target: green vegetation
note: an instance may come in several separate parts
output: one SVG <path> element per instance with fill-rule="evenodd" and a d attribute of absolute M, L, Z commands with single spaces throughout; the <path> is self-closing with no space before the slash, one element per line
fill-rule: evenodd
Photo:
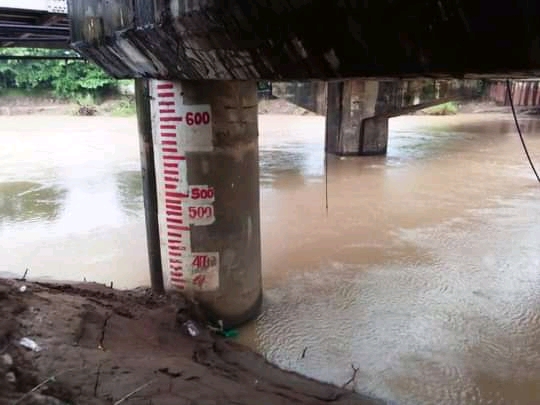
<path fill-rule="evenodd" d="M 120 100 L 115 104 L 110 112 L 111 116 L 121 117 L 132 116 L 136 114 L 136 109 L 135 100 L 132 98 L 126 98 L 121 100 Z"/>
<path fill-rule="evenodd" d="M 428 115 L 453 115 L 457 114 L 459 110 L 459 105 L 455 102 L 449 102 L 442 104 L 422 110 L 422 112 Z"/>
<path fill-rule="evenodd" d="M 94 64 L 78 60 L 18 60 L 14 59 L 0 62 L 0 92 L 10 89 L 17 89 L 29 93 L 50 90 L 56 97 L 65 98 L 72 98 L 89 95 L 95 97 L 99 97 L 115 91 L 117 87 L 117 81 L 109 76 Z M 0 55 L 33 56 L 76 56 L 72 51 L 23 48 L 6 48 L 0 50 Z"/>
<path fill-rule="evenodd" d="M 132 80 L 117 80 L 108 76 L 104 71 L 92 63 L 80 60 L 53 59 L 55 60 L 11 59 L 0 62 L 0 97 L 19 98 L 36 98 L 62 101 L 77 104 L 77 109 L 73 112 L 78 115 L 94 115 L 100 113 L 122 117 L 135 115 L 135 104 L 132 96 L 123 95 L 132 84 Z M 5 48 L 0 50 L 0 55 L 74 57 L 75 53 L 71 51 L 23 48 Z"/>
<path fill-rule="evenodd" d="M 12 88 L 4 88 L 0 86 L 0 97 L 6 97 L 15 98 L 28 97 L 29 93 L 26 89 Z M 55 97 L 52 91 L 44 89 L 36 89 L 31 92 L 31 96 L 38 98 L 51 98 Z"/>

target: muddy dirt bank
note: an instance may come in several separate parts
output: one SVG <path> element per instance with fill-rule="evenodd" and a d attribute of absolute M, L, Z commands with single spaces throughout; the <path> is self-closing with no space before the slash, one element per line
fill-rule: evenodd
<path fill-rule="evenodd" d="M 76 103 L 59 100 L 40 97 L 35 99 L 30 97 L 26 98 L 0 97 L 0 115 L 12 115 L 16 116 L 25 115 L 85 115 L 84 111 L 80 112 L 81 106 Z M 299 116 L 311 116 L 316 114 L 292 103 L 286 100 L 277 98 L 279 99 L 259 100 L 259 114 L 263 115 L 272 114 Z M 474 101 L 464 103 L 458 102 L 457 114 L 462 113 L 468 114 L 473 113 L 477 114 L 496 113 L 511 113 L 511 108 L 508 106 L 501 106 L 489 101 Z M 112 99 L 92 107 L 96 111 L 91 115 L 102 116 L 107 116 L 114 115 L 114 111 L 123 105 L 127 99 Z M 540 110 L 538 107 L 516 107 L 517 113 L 521 115 L 540 115 Z M 410 114 L 415 115 L 427 115 L 426 110 L 421 110 Z"/>
<path fill-rule="evenodd" d="M 279 370 L 248 349 L 204 330 L 195 338 L 183 333 L 178 321 L 178 308 L 184 308 L 183 314 L 193 313 L 193 308 L 180 296 L 155 296 L 148 290 L 117 291 L 98 284 L 46 284 L 0 279 L 0 404 L 145 404 L 205 405 L 214 404 L 383 404 L 343 389 L 321 383 Z M 40 346 L 37 352 L 21 347 L 20 339 L 27 336 Z"/>
<path fill-rule="evenodd" d="M 0 115 L 72 115 L 86 115 L 80 111 L 81 106 L 76 103 L 52 98 L 36 97 L 0 97 Z M 282 99 L 273 99 L 259 101 L 259 114 L 311 115 L 315 115 L 314 113 Z M 116 99 L 111 99 L 91 107 L 95 112 L 91 115 L 102 116 L 108 116 L 129 99 L 127 98 L 120 98 Z"/>

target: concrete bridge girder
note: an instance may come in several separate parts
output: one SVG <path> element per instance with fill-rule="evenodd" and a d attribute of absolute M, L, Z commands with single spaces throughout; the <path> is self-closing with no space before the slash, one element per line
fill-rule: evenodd
<path fill-rule="evenodd" d="M 402 77 L 407 78 L 421 77 L 442 78 L 528 76 L 540 73 L 540 52 L 537 23 L 540 14 L 540 6 L 527 0 L 503 1 L 496 4 L 487 0 L 473 0 L 465 2 L 377 1 L 324 2 L 319 0 L 261 0 L 245 1 L 204 0 L 180 1 L 70 0 L 70 12 L 74 47 L 117 77 L 150 77 L 162 79 L 287 80 Z"/>
<path fill-rule="evenodd" d="M 392 117 L 413 112 L 425 108 L 453 100 L 475 97 L 478 82 L 472 81 L 454 83 L 443 81 L 396 81 L 348 80 L 343 82 L 332 82 L 328 84 L 328 97 L 326 131 L 326 152 L 341 155 L 378 155 L 386 153 L 388 141 L 388 119 Z"/>

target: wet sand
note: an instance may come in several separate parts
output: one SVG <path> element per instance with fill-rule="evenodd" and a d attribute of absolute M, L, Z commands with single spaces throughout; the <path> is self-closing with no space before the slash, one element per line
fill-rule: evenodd
<path fill-rule="evenodd" d="M 292 373 L 286 373 L 269 364 L 260 356 L 240 346 L 213 335 L 201 327 L 197 336 L 192 337 L 182 332 L 176 321 L 176 311 L 179 306 L 186 307 L 186 303 L 179 297 L 157 297 L 145 290 L 117 291 L 95 284 L 70 285 L 23 283 L 0 279 L 0 404 L 61 404 L 97 405 L 123 402 L 144 405 L 151 403 L 163 405 L 244 404 L 340 404 L 375 405 L 384 403 L 366 398 L 346 390 L 316 382 Z M 29 338 L 39 346 L 39 351 L 26 350 L 18 343 L 23 336 Z M 185 309 L 184 314 L 196 320 L 189 311 Z M 28 290 L 20 293 L 20 286 L 25 286 Z"/>

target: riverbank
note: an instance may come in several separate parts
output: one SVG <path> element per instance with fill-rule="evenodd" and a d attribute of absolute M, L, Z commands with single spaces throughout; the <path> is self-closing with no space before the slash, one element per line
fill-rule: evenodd
<path fill-rule="evenodd" d="M 147 289 L 120 291 L 94 283 L 72 284 L 32 283 L 0 278 L 0 404 L 63 404 L 94 405 L 126 402 L 130 404 L 247 404 L 382 404 L 352 392 L 280 370 L 249 349 L 213 334 L 201 327 L 199 336 L 193 337 L 183 331 L 178 320 L 178 308 L 183 308 L 182 317 L 197 313 L 180 295 L 155 296 Z M 34 350 L 22 347 L 21 339 L 26 337 L 38 345 Z"/>
<path fill-rule="evenodd" d="M 77 102 L 70 100 L 59 99 L 49 96 L 37 96 L 33 97 L 17 96 L 2 96 L 0 99 L 0 115 L 8 116 L 15 115 L 79 115 L 88 116 L 86 115 L 106 116 L 128 116 L 135 115 L 135 103 L 133 97 L 128 96 L 111 98 L 98 103 L 94 103 L 88 100 Z"/>
<path fill-rule="evenodd" d="M 87 115 L 121 117 L 134 116 L 136 112 L 134 98 L 128 96 L 108 99 L 98 104 L 88 104 L 64 101 L 48 97 L 34 97 L 9 96 L 0 98 L 0 115 Z M 445 115 L 468 114 L 511 113 L 511 108 L 507 106 L 500 106 L 493 102 L 487 101 L 474 101 L 472 102 L 451 102 L 432 107 L 412 113 L 414 115 Z M 279 99 L 261 100 L 259 104 L 259 115 L 269 115 L 273 114 L 299 116 L 312 116 L 316 114 L 286 100 Z M 538 115 L 540 111 L 537 107 L 516 107 L 517 114 L 530 115 Z"/>
<path fill-rule="evenodd" d="M 511 106 L 501 106 L 491 101 L 470 101 L 468 102 L 450 102 L 439 105 L 415 112 L 414 115 L 445 115 L 468 114 L 512 114 Z M 540 114 L 540 110 L 538 107 L 518 106 L 516 109 L 517 114 L 524 115 L 536 115 Z"/>
<path fill-rule="evenodd" d="M 115 117 L 132 116 L 136 115 L 135 103 L 133 97 L 128 97 L 112 98 L 99 103 L 79 103 L 59 100 L 48 97 L 34 97 L 8 96 L 6 97 L 0 97 L 0 115 L 80 115 L 111 116 Z M 259 114 L 278 114 L 304 116 L 317 114 L 282 99 L 272 99 L 259 101 Z"/>

